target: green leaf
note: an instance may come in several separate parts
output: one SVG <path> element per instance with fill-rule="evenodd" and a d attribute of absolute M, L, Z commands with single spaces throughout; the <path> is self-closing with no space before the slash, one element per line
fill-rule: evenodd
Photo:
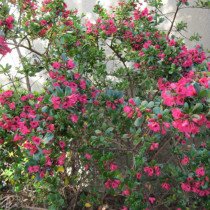
<path fill-rule="evenodd" d="M 98 134 L 99 134 L 103 132 L 99 130 L 95 130 L 95 133 Z"/>
<path fill-rule="evenodd" d="M 146 106 L 151 109 L 153 106 L 154 108 L 154 102 L 153 101 L 149 102 L 150 103 Z"/>
<path fill-rule="evenodd" d="M 203 105 L 201 103 L 197 103 L 194 107 L 192 111 L 194 113 L 201 112 L 203 109 Z"/>
<path fill-rule="evenodd" d="M 56 92 L 57 96 L 62 97 L 64 96 L 64 92 L 63 91 L 60 87 L 57 86 L 56 88 Z"/>
<path fill-rule="evenodd" d="M 191 116 L 193 118 L 200 119 L 200 116 L 196 114 L 195 114 Z"/>
<path fill-rule="evenodd" d="M 187 112 L 189 111 L 189 105 L 186 101 L 184 104 L 184 111 Z"/>
<path fill-rule="evenodd" d="M 37 161 L 41 159 L 43 155 L 43 154 L 42 150 L 40 150 L 34 154 L 33 155 L 33 159 Z"/>
<path fill-rule="evenodd" d="M 54 134 L 49 132 L 48 131 L 43 140 L 44 145 L 45 144 L 46 144 L 50 142 L 54 137 Z"/>
<path fill-rule="evenodd" d="M 194 87 L 196 91 L 197 95 L 199 95 L 200 91 L 200 86 L 197 82 L 196 84 L 195 82 Z"/>
<path fill-rule="evenodd" d="M 135 126 L 138 127 L 142 124 L 143 120 L 143 118 L 137 118 L 134 123 Z"/>
<path fill-rule="evenodd" d="M 65 91 L 65 96 L 70 96 L 72 93 L 72 89 L 68 86 L 66 86 Z"/>
<path fill-rule="evenodd" d="M 201 98 L 205 97 L 207 95 L 208 91 L 206 89 L 202 89 L 199 94 L 198 97 Z"/>
<path fill-rule="evenodd" d="M 48 106 L 43 106 L 45 107 L 42 107 L 41 111 L 44 113 L 46 113 L 48 110 Z"/>
<path fill-rule="evenodd" d="M 129 134 L 123 134 L 123 138 L 130 138 L 130 136 L 126 136 Z"/>
<path fill-rule="evenodd" d="M 137 98 L 134 98 L 134 102 L 138 105 L 140 104 L 140 100 L 138 96 Z"/>
<path fill-rule="evenodd" d="M 113 127 L 109 127 L 105 132 L 105 134 L 109 133 L 115 129 Z"/>
<path fill-rule="evenodd" d="M 156 114 L 162 114 L 164 112 L 159 108 L 161 107 L 155 107 L 154 109 L 153 107 L 153 112 Z"/>
<path fill-rule="evenodd" d="M 147 101 L 142 101 L 141 105 L 146 107 L 148 103 Z"/>
<path fill-rule="evenodd" d="M 163 112 L 164 116 L 165 115 L 169 114 L 169 110 L 167 109 L 166 108 Z"/>

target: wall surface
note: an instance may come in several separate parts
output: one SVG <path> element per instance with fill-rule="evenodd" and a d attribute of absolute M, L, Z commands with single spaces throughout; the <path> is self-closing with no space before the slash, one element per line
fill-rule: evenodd
<path fill-rule="evenodd" d="M 183 37 L 188 47 L 192 48 L 196 45 L 201 43 L 210 50 L 210 9 L 186 8 L 188 9 L 182 9 L 178 12 L 176 20 L 175 25 L 179 22 L 182 21 L 186 22 L 188 27 L 188 32 L 175 33 L 173 29 L 171 34 L 175 34 L 176 36 Z M 86 13 L 86 18 L 93 22 L 96 18 L 96 15 L 92 11 L 94 6 L 99 0 L 66 0 L 68 8 L 77 8 L 79 14 Z M 176 9 L 176 0 L 163 0 L 164 4 L 162 11 L 165 16 L 166 14 L 165 22 L 160 25 L 160 29 L 168 31 Z M 3 66 L 7 63 L 11 64 L 13 69 L 11 77 L 15 77 L 16 72 L 15 67 L 19 68 L 20 64 L 18 62 L 18 55 L 14 49 L 13 52 L 4 57 L 0 62 Z M 32 90 L 36 90 L 40 89 L 41 85 L 44 81 L 45 75 L 41 74 L 38 76 L 30 79 L 33 85 Z M 100 0 L 100 1 L 104 6 L 108 11 L 111 6 L 117 5 L 118 0 Z M 194 42 L 189 41 L 189 37 L 198 31 L 202 38 L 198 41 L 192 41 Z M 34 43 L 36 49 L 42 52 L 43 44 L 38 41 Z M 0 80 L 0 84 L 6 85 L 9 81 L 1 74 Z M 22 54 L 27 53 L 23 49 Z M 23 79 L 23 87 L 25 82 Z M 194 0 L 190 0 L 191 3 Z M 144 3 L 143 7 L 146 5 Z"/>

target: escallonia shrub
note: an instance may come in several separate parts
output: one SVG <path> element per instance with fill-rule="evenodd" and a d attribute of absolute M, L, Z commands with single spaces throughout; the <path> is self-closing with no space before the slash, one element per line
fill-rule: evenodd
<path fill-rule="evenodd" d="M 159 30 L 158 26 L 163 20 L 158 11 L 161 6 L 161 1 L 147 1 L 154 9 L 145 8 L 139 1 L 122 1 L 108 12 L 98 3 L 93 10 L 99 15 L 95 23 L 87 21 L 83 24 L 76 10 L 68 10 L 64 1 L 45 0 L 40 4 L 36 1 L 26 1 L 4 0 L 1 4 L 0 26 L 1 24 L 0 52 L 3 56 L 11 51 L 10 45 L 18 49 L 25 48 L 34 53 L 38 58 L 35 62 L 29 57 L 20 55 L 22 66 L 17 72 L 25 76 L 28 90 L 22 90 L 17 82 L 13 82 L 10 89 L 1 91 L 0 96 L 1 107 L 0 112 L 0 163 L 1 191 L 13 193 L 26 197 L 27 205 L 46 207 L 50 209 L 75 209 L 92 208 L 127 209 L 208 209 L 209 183 L 209 163 L 208 140 L 210 124 L 209 115 L 209 70 L 210 66 L 203 48 L 199 45 L 194 49 L 187 49 L 183 41 Z M 31 91 L 29 76 L 35 76 L 39 71 L 46 71 L 49 78 L 41 91 Z M 37 38 L 46 42 L 45 54 L 36 51 L 30 43 Z M 118 60 L 115 67 L 108 72 L 106 62 Z M 10 7 L 20 11 L 19 21 L 17 15 L 11 15 Z M 2 67 L 2 73 L 9 76 L 10 66 Z M 178 9 L 184 5 L 188 6 L 188 1 L 180 1 L 176 4 Z M 112 55 L 105 54 L 107 47 Z M 17 204 L 24 205 L 24 202 L 16 200 Z M 24 39 L 29 44 L 25 46 Z M 115 78 L 114 83 L 110 77 Z"/>

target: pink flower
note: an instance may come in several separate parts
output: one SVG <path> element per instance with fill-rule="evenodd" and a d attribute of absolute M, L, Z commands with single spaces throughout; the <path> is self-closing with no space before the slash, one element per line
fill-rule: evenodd
<path fill-rule="evenodd" d="M 60 69 L 61 65 L 58 61 L 57 63 L 53 63 L 53 68 L 56 69 Z"/>
<path fill-rule="evenodd" d="M 124 101 L 124 100 L 122 97 L 120 100 L 119 98 L 119 101 L 122 105 Z"/>
<path fill-rule="evenodd" d="M 19 141 L 24 137 L 20 136 L 18 135 L 20 134 L 15 134 L 14 139 L 11 141 Z"/>
<path fill-rule="evenodd" d="M 80 74 L 76 73 L 75 72 L 74 77 L 75 80 L 79 78 L 80 76 Z"/>
<path fill-rule="evenodd" d="M 155 132 L 159 132 L 160 130 L 160 126 L 158 122 L 152 122 L 154 123 L 150 123 L 149 122 L 148 127 Z"/>
<path fill-rule="evenodd" d="M 47 25 L 47 21 L 46 20 L 42 20 L 40 21 L 41 25 L 42 26 Z"/>
<path fill-rule="evenodd" d="M 180 109 L 173 109 L 172 111 L 172 115 L 175 119 L 179 119 L 183 117 L 184 115 L 181 111 Z"/>
<path fill-rule="evenodd" d="M 203 176 L 205 175 L 205 172 L 204 167 L 203 167 L 196 169 L 196 172 L 199 177 L 200 175 Z"/>
<path fill-rule="evenodd" d="M 71 116 L 71 119 L 73 123 L 76 123 L 78 120 L 78 116 L 75 114 Z"/>
<path fill-rule="evenodd" d="M 144 170 L 144 172 L 149 174 L 149 176 L 153 176 L 154 171 L 153 168 L 149 167 L 145 167 Z"/>
<path fill-rule="evenodd" d="M 30 131 L 26 126 L 22 126 L 24 127 L 21 127 L 20 131 L 21 131 L 23 135 L 25 135 L 31 133 L 31 129 Z"/>
<path fill-rule="evenodd" d="M 124 108 L 124 112 L 128 114 L 133 110 L 133 108 L 129 106 L 126 106 L 125 104 Z"/>
<path fill-rule="evenodd" d="M 119 180 L 115 180 L 111 182 L 111 185 L 113 189 L 115 189 L 119 186 L 120 182 Z"/>
<path fill-rule="evenodd" d="M 49 150 L 43 149 L 43 154 L 50 154 L 52 151 L 53 150 Z"/>
<path fill-rule="evenodd" d="M 173 46 L 177 43 L 173 40 L 172 40 L 169 42 L 169 46 Z"/>
<path fill-rule="evenodd" d="M 141 179 L 142 175 L 141 173 L 137 172 L 137 179 Z"/>
<path fill-rule="evenodd" d="M 109 188 L 111 184 L 111 180 L 109 178 L 105 184 L 106 188 Z"/>
<path fill-rule="evenodd" d="M 151 144 L 150 150 L 155 150 L 153 149 L 158 148 L 159 144 L 160 143 L 155 143 L 153 140 L 152 146 Z"/>
<path fill-rule="evenodd" d="M 59 141 L 59 144 L 62 150 L 66 145 L 67 144 L 63 141 Z"/>
<path fill-rule="evenodd" d="M 136 68 L 137 70 L 140 66 L 140 64 L 136 63 L 134 65 L 135 70 Z"/>
<path fill-rule="evenodd" d="M 33 168 L 34 172 L 38 172 L 40 170 L 40 166 L 33 166 Z"/>
<path fill-rule="evenodd" d="M 39 125 L 40 124 L 36 121 L 32 121 L 30 122 L 31 128 L 32 129 L 34 129 L 38 127 Z"/>
<path fill-rule="evenodd" d="M 29 173 L 30 173 L 34 172 L 34 168 L 30 166 L 28 169 Z"/>
<path fill-rule="evenodd" d="M 41 138 L 33 136 L 32 139 L 32 140 L 36 145 L 40 145 L 41 141 Z"/>
<path fill-rule="evenodd" d="M 184 159 L 182 159 L 182 164 L 185 165 L 188 163 L 189 163 L 189 159 L 186 155 Z"/>
<path fill-rule="evenodd" d="M 88 160 L 92 158 L 92 155 L 88 154 L 85 154 L 85 155 L 87 159 Z"/>
<path fill-rule="evenodd" d="M 129 189 L 125 190 L 121 193 L 124 195 L 130 195 Z"/>
<path fill-rule="evenodd" d="M 26 21 L 25 24 L 27 27 L 30 23 L 30 21 Z"/>
<path fill-rule="evenodd" d="M 193 85 L 189 85 L 187 88 L 187 96 L 197 96 L 197 93 Z"/>
<path fill-rule="evenodd" d="M 166 183 L 162 183 L 161 186 L 163 189 L 169 190 L 170 189 L 170 185 L 169 184 L 165 182 Z"/>
<path fill-rule="evenodd" d="M 191 187 L 190 184 L 185 183 L 181 183 L 181 187 L 183 191 L 191 191 Z"/>
<path fill-rule="evenodd" d="M 110 166 L 110 170 L 113 171 L 117 170 L 117 168 L 118 166 L 114 164 L 111 164 Z"/>
<path fill-rule="evenodd" d="M 10 109 L 14 110 L 16 108 L 15 103 L 16 102 L 11 102 L 13 103 L 9 103 L 9 105 Z"/>
<path fill-rule="evenodd" d="M 41 171 L 40 176 L 40 177 L 44 177 L 45 175 L 43 171 Z"/>
<path fill-rule="evenodd" d="M 106 103 L 107 107 L 111 107 L 111 105 L 112 105 L 110 101 L 107 101 Z"/>
<path fill-rule="evenodd" d="M 129 99 L 129 101 L 128 102 L 134 106 L 136 106 L 136 104 L 133 99 Z"/>
<path fill-rule="evenodd" d="M 81 79 L 80 82 L 80 88 L 83 90 L 87 89 L 86 88 L 86 83 L 85 79 Z"/>
<path fill-rule="evenodd" d="M 149 197 L 149 201 L 153 204 L 156 199 L 157 198 L 151 197 Z"/>
<path fill-rule="evenodd" d="M 74 62 L 71 60 L 67 60 L 67 68 L 70 69 L 74 68 L 75 66 Z"/>

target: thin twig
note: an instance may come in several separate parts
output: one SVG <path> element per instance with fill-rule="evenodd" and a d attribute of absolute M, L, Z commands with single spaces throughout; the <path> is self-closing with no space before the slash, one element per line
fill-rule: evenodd
<path fill-rule="evenodd" d="M 172 23 L 169 30 L 167 34 L 167 38 L 169 36 L 173 27 L 177 14 L 179 10 L 179 6 L 177 6 L 175 13 L 173 18 Z"/>

